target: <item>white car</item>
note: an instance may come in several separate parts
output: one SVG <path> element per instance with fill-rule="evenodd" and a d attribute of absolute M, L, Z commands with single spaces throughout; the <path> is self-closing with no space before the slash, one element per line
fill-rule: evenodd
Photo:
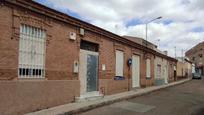
<path fill-rule="evenodd" d="M 193 79 L 201 79 L 202 78 L 200 73 L 194 73 L 193 75 Z"/>

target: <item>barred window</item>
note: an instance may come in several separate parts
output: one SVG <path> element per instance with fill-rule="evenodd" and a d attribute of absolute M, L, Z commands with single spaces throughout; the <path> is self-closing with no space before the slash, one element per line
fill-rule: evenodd
<path fill-rule="evenodd" d="M 18 73 L 20 78 L 43 78 L 45 73 L 44 69 L 45 67 L 45 41 L 46 35 L 45 30 L 43 30 L 39 28 L 34 27 L 22 24 L 20 28 L 20 32 L 19 51 L 19 69 Z"/>

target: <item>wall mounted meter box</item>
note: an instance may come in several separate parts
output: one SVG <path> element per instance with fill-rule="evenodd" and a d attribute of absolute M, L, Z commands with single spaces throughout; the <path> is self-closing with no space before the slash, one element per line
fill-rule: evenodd
<path fill-rule="evenodd" d="M 82 28 L 80 28 L 80 35 L 83 36 L 84 36 L 85 32 L 86 31 Z"/>
<path fill-rule="evenodd" d="M 102 64 L 102 70 L 105 71 L 106 69 L 106 65 L 104 64 Z"/>
<path fill-rule="evenodd" d="M 69 32 L 69 39 L 72 40 L 76 40 L 76 33 L 74 32 Z"/>
<path fill-rule="evenodd" d="M 79 62 L 78 61 L 74 61 L 73 70 L 74 73 L 78 73 L 79 71 Z"/>

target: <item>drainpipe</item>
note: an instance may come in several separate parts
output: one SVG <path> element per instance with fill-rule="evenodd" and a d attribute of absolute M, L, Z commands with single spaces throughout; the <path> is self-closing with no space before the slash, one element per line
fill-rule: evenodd
<path fill-rule="evenodd" d="M 131 78 L 130 70 L 132 63 L 132 59 L 130 57 L 127 62 L 128 68 L 128 91 L 130 91 L 130 76 Z"/>

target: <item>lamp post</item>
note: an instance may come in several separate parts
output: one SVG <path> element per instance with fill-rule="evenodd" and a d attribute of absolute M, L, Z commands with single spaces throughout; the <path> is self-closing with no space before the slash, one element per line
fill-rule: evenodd
<path fill-rule="evenodd" d="M 146 27 L 146 46 L 147 48 L 147 43 L 148 35 L 147 37 L 148 29 L 148 24 L 158 19 L 159 19 L 163 18 L 161 17 L 162 16 L 158 17 L 149 21 L 145 23 Z"/>
<path fill-rule="evenodd" d="M 176 53 L 176 46 L 174 47 L 175 51 L 175 58 L 177 58 Z"/>
<path fill-rule="evenodd" d="M 158 48 L 159 50 L 160 40 L 161 39 L 157 39 L 158 44 L 157 42 Z"/>

